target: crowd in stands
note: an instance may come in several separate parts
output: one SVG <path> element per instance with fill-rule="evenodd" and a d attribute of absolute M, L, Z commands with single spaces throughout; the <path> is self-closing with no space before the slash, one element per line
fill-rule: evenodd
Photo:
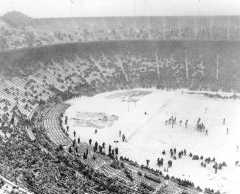
<path fill-rule="evenodd" d="M 39 126 L 35 128 L 28 120 L 21 120 L 16 126 L 8 127 L 10 135 L 7 140 L 1 140 L 1 151 L 0 155 L 1 159 L 1 166 L 0 171 L 3 176 L 27 189 L 33 193 L 52 194 L 64 193 L 68 194 L 80 194 L 87 193 L 92 194 L 98 191 L 105 191 L 105 193 L 130 193 L 132 192 L 119 181 L 111 179 L 105 175 L 92 169 L 81 161 L 78 156 L 69 154 L 63 150 L 62 146 L 55 146 L 45 134 L 45 131 Z M 28 126 L 36 138 L 35 140 L 31 140 L 25 130 L 27 126 Z"/>
<path fill-rule="evenodd" d="M 81 95 L 92 95 L 100 92 L 118 89 L 140 87 L 155 87 L 165 89 L 174 89 L 184 87 L 199 89 L 205 88 L 210 89 L 216 84 L 211 80 L 215 79 L 215 74 L 209 66 L 207 59 L 201 58 L 194 60 L 185 56 L 185 60 L 178 60 L 178 55 L 164 56 L 158 53 L 140 55 L 136 52 L 122 52 L 112 53 L 91 53 L 87 55 L 80 55 L 74 54 L 70 57 L 53 59 L 26 64 L 22 67 L 17 65 L 8 69 L 1 69 L 0 98 L 0 157 L 1 164 L 0 169 L 2 175 L 35 193 L 54 194 L 66 193 L 67 194 L 94 193 L 102 191 L 106 193 L 131 193 L 132 190 L 128 187 L 121 180 L 110 178 L 105 174 L 94 170 L 85 163 L 89 157 L 88 149 L 83 149 L 83 158 L 79 159 L 78 154 L 71 154 L 79 152 L 77 144 L 81 143 L 80 139 L 76 139 L 66 153 L 63 148 L 55 146 L 46 134 L 45 126 L 41 125 L 42 116 L 37 113 L 47 114 L 49 104 L 53 105 L 66 99 Z M 146 166 L 142 166 L 121 156 L 120 161 L 128 162 L 132 166 L 137 167 L 150 173 L 141 175 L 152 182 L 161 182 L 150 174 L 162 177 L 162 173 Z M 103 156 L 106 145 L 88 141 L 94 152 Z M 225 163 L 218 163 L 212 159 L 199 157 L 203 165 L 215 163 L 214 169 L 220 169 L 226 165 Z M 182 186 L 193 188 L 193 184 L 189 181 L 172 178 L 166 175 L 165 179 L 169 179 Z M 154 187 L 142 182 L 138 193 L 151 193 Z M 109 159 L 115 160 L 118 150 L 108 147 Z M 172 158 L 182 156 L 186 152 L 171 150 Z M 131 171 L 125 169 L 125 176 L 132 182 Z M 231 90 L 228 86 L 219 84 L 218 89 Z M 169 161 L 167 166 L 171 167 L 173 163 Z M 189 156 L 194 160 L 198 155 Z M 221 79 L 229 79 L 225 74 Z M 174 123 L 174 117 L 169 122 Z M 161 158 L 157 162 L 161 165 Z"/>
<path fill-rule="evenodd" d="M 3 194 L 29 194 L 29 192 L 28 192 L 24 190 L 23 190 L 11 182 L 6 179 L 2 177 L 0 177 L 0 193 Z"/>
<path fill-rule="evenodd" d="M 16 24 L 16 22 L 9 22 L 9 18 L 0 20 L 0 50 L 6 50 L 20 48 L 34 47 L 60 43 L 97 41 L 120 40 L 215 40 L 240 40 L 240 30 L 239 25 L 240 21 L 239 17 L 221 17 L 217 18 L 211 17 L 184 17 L 180 18 L 170 17 L 147 17 L 145 18 L 110 18 L 78 19 L 78 18 L 66 20 L 51 19 L 47 20 L 33 20 L 28 25 L 27 21 L 23 26 Z"/>
<path fill-rule="evenodd" d="M 122 52 L 118 54 L 114 53 L 108 53 L 103 53 L 84 56 L 75 55 L 70 58 L 54 59 L 45 62 L 41 61 L 31 66 L 32 64 L 21 66 L 20 65 L 10 69 L 4 69 L 1 76 L 0 95 L 0 114 L 3 115 L 11 112 L 12 109 L 17 106 L 26 117 L 30 117 L 39 104 L 51 98 L 57 93 L 65 93 L 78 95 L 80 92 L 90 94 L 96 92 L 123 88 L 144 87 L 155 87 L 163 89 L 189 88 L 199 90 L 217 90 L 217 89 L 229 91 L 234 90 L 239 91 L 238 84 L 240 80 L 236 77 L 240 72 L 236 71 L 233 72 L 228 69 L 224 70 L 231 62 L 225 63 L 226 58 L 221 64 L 222 76 L 222 80 L 216 80 L 215 75 L 215 71 L 209 63 L 217 63 L 213 60 L 207 61 L 207 57 L 193 60 L 190 56 L 186 56 L 181 59 L 177 56 L 164 56 L 160 53 L 149 54 L 142 56 L 136 53 Z M 9 74 L 13 77 L 9 78 L 3 74 Z M 234 79 L 224 83 L 223 80 Z M 231 73 L 236 74 L 233 76 L 227 76 Z M 233 85 L 229 86 L 230 82 Z"/>

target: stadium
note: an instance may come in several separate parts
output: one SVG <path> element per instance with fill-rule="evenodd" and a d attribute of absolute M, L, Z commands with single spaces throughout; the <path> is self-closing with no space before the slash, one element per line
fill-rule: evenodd
<path fill-rule="evenodd" d="M 238 179 L 240 175 L 239 125 L 240 105 L 240 67 L 240 39 L 239 17 L 187 17 L 123 18 L 93 19 L 33 19 L 16 12 L 0 17 L 0 52 L 0 153 L 0 187 L 2 193 L 23 194 L 31 193 L 44 194 L 107 194 L 111 193 L 162 194 L 238 194 Z M 64 23 L 65 29 L 61 29 L 60 22 Z"/>

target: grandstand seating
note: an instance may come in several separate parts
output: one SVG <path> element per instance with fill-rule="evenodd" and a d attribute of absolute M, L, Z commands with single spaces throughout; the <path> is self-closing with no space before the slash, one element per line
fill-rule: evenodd
<path fill-rule="evenodd" d="M 42 188 L 42 192 L 53 191 L 47 193 L 70 193 L 72 188 L 83 188 L 77 193 L 83 193 L 84 187 L 90 193 L 97 193 L 98 189 L 102 192 L 111 193 L 111 189 L 120 189 L 119 193 L 151 193 L 153 188 L 154 192 L 173 193 L 180 193 L 185 190 L 192 194 L 199 193 L 195 187 L 188 188 L 182 186 L 172 179 L 167 187 L 161 187 L 149 176 L 139 176 L 136 172 L 140 170 L 142 174 L 151 173 L 159 177 L 161 181 L 165 183 L 165 177 L 148 169 L 133 165 L 129 162 L 123 161 L 129 171 L 133 171 L 133 182 L 127 177 L 123 170 L 115 169 L 110 166 L 112 159 L 99 153 L 96 161 L 91 158 L 83 159 L 65 152 L 60 154 L 56 151 L 59 146 L 71 147 L 72 141 L 61 128 L 59 117 L 69 105 L 63 103 L 64 100 L 84 95 L 93 95 L 97 93 L 117 89 L 140 87 L 155 87 L 163 89 L 169 89 L 184 88 L 200 90 L 219 90 L 239 92 L 240 72 L 238 67 L 239 57 L 239 44 L 215 42 L 210 43 L 202 42 L 198 43 L 190 42 L 164 42 L 154 43 L 150 41 L 136 42 L 127 41 L 122 43 L 112 42 L 81 44 L 70 44 L 60 48 L 54 47 L 17 51 L 21 53 L 15 61 L 11 61 L 16 52 L 10 53 L 0 53 L 0 62 L 2 62 L 0 80 L 0 115 L 1 131 L 7 130 L 6 137 L 0 137 L 1 144 L 6 148 L 17 150 L 16 159 L 10 162 L 13 156 L 9 150 L 1 150 L 8 154 L 3 160 L 5 164 L 9 163 L 17 169 L 12 171 L 22 175 L 26 179 L 22 180 L 30 190 L 34 192 L 34 186 Z M 79 154 L 83 154 L 88 149 L 93 149 L 86 143 L 81 143 Z M 11 119 L 16 115 L 22 116 L 16 126 L 11 126 Z M 30 175 L 23 170 L 28 168 L 34 169 Z M 216 76 L 216 68 L 220 64 L 219 76 Z M 20 148 L 14 147 L 16 143 L 20 143 Z M 108 185 L 110 181 L 116 181 L 112 185 Z M 28 127 L 32 130 L 26 134 Z M 65 177 L 64 172 L 68 174 L 69 178 Z M 215 50 L 220 45 L 221 50 Z M 22 53 L 25 59 L 22 63 Z M 39 159 L 39 164 L 34 158 Z M 91 169 L 96 170 L 92 174 Z M 104 189 L 99 185 L 105 185 Z M 31 156 L 33 151 L 37 152 Z M 109 191 L 105 186 L 109 186 Z M 27 167 L 24 166 L 27 161 Z"/>
<path fill-rule="evenodd" d="M 14 25 L 12 23 L 8 24 L 10 19 L 3 20 L 7 25 L 0 27 L 0 50 L 5 50 L 28 47 L 36 47 L 45 45 L 75 42 L 106 41 L 129 40 L 212 40 L 216 41 L 225 40 L 240 40 L 240 30 L 239 25 L 240 21 L 239 16 L 223 16 L 221 17 L 143 17 L 137 18 L 133 17 L 113 18 L 95 18 L 82 20 L 81 18 L 74 18 L 59 20 L 61 19 L 31 19 L 31 22 L 26 22 L 23 28 L 19 23 Z"/>

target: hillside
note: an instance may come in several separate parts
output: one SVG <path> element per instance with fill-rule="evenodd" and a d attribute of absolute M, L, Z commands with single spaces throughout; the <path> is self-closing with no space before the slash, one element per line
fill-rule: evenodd
<path fill-rule="evenodd" d="M 32 20 L 30 17 L 20 12 L 14 11 L 10 11 L 12 12 L 9 12 L 5 14 L 1 17 L 2 19 L 3 20 L 10 25 L 14 27 L 20 27 L 28 25 L 30 25 L 30 23 Z"/>

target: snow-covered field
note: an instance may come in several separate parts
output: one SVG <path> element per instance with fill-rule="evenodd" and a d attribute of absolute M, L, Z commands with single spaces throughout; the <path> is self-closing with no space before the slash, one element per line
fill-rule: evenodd
<path fill-rule="evenodd" d="M 166 150 L 168 154 L 170 148 L 185 149 L 189 152 L 211 158 L 215 157 L 217 162 L 226 162 L 227 166 L 220 170 L 215 174 L 212 167 L 213 163 L 204 168 L 200 166 L 201 160 L 193 160 L 188 156 L 181 159 L 173 160 L 173 167 L 169 169 L 167 173 L 174 176 L 188 179 L 203 188 L 210 188 L 231 194 L 239 194 L 238 182 L 240 184 L 240 167 L 236 166 L 235 162 L 240 160 L 240 128 L 240 100 L 228 100 L 209 98 L 199 94 L 190 94 L 180 91 L 165 91 L 153 89 L 137 89 L 133 90 L 127 90 L 104 93 L 91 97 L 81 97 L 68 101 L 71 105 L 64 114 L 68 116 L 68 124 L 70 128 L 70 134 L 72 138 L 74 129 L 83 142 L 90 139 L 96 140 L 100 143 L 104 142 L 119 147 L 120 155 L 126 156 L 135 161 L 137 161 L 141 164 L 146 164 L 146 159 L 150 159 L 150 166 L 164 171 L 167 166 L 167 162 L 170 158 L 169 154 L 163 156 L 161 151 Z M 95 135 L 95 128 L 81 125 L 77 126 L 75 120 L 79 112 L 105 113 L 107 115 L 115 115 L 119 117 L 110 125 L 106 121 L 106 127 L 100 128 Z M 196 123 L 199 116 L 204 123 L 208 131 L 207 135 L 196 130 Z M 165 125 L 165 121 L 172 115 L 177 117 L 177 123 L 173 128 L 169 125 Z M 164 167 L 157 167 L 157 158 L 164 158 Z M 119 136 L 119 130 L 126 135 L 127 142 L 122 142 Z M 185 120 L 189 120 L 187 129 L 184 125 Z M 180 127 L 179 121 L 183 119 L 183 123 Z M 227 119 L 225 125 L 223 123 L 223 118 Z M 229 129 L 227 135 L 227 128 Z"/>

